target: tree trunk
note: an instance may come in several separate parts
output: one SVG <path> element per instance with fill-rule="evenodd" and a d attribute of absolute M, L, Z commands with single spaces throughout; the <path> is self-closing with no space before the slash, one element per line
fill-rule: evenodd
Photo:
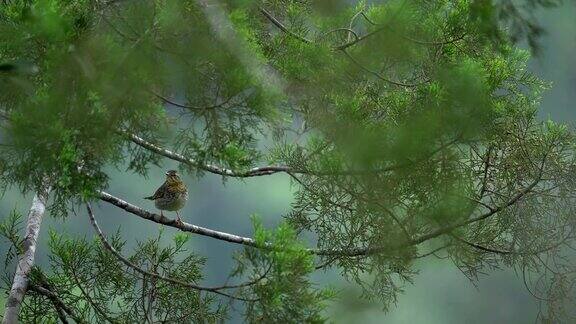
<path fill-rule="evenodd" d="M 27 289 L 29 272 L 33 266 L 38 237 L 43 216 L 45 211 L 46 203 L 48 196 L 49 188 L 45 187 L 34 196 L 28 216 L 26 228 L 26 236 L 23 245 L 23 251 L 19 258 L 12 285 L 6 304 L 4 316 L 2 324 L 10 324 L 18 322 L 18 316 L 21 304 Z"/>

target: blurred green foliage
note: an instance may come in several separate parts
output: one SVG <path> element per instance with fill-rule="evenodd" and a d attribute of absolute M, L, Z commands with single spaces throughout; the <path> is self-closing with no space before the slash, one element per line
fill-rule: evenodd
<path fill-rule="evenodd" d="M 235 176 L 265 162 L 284 168 L 298 186 L 291 212 L 276 230 L 267 230 L 255 220 L 254 236 L 258 245 L 272 248 L 247 248 L 237 255 L 235 277 L 262 278 L 235 289 L 236 297 L 243 298 L 247 322 L 325 322 L 323 309 L 334 292 L 316 287 L 309 278 L 313 271 L 332 266 L 361 288 L 364 298 L 378 300 L 386 309 L 414 276 L 413 261 L 424 254 L 422 242 L 438 245 L 471 280 L 485 268 L 503 264 L 542 275 L 545 281 L 564 292 L 574 280 L 563 246 L 573 241 L 574 150 L 572 132 L 555 122 L 538 123 L 536 116 L 540 94 L 548 85 L 525 70 L 529 52 L 517 48 L 513 42 L 524 36 L 535 50 L 541 31 L 534 20 L 510 1 L 456 1 L 316 2 L 281 0 L 255 1 L 147 1 L 7 0 L 0 10 L 0 105 L 3 111 L 0 156 L 1 185 L 29 192 L 50 184 L 52 188 L 51 213 L 62 217 L 109 185 L 108 167 L 125 167 L 143 176 L 167 154 L 134 141 L 130 133 L 179 153 L 193 162 L 181 164 L 182 170 L 201 177 L 205 171 L 228 169 Z M 31 281 L 58 294 L 64 302 L 74 304 L 73 313 L 87 321 L 134 322 L 164 318 L 168 321 L 216 322 L 226 317 L 227 308 L 212 295 L 174 284 L 150 283 L 147 276 L 119 265 L 114 255 L 95 242 L 53 233 L 50 241 L 52 268 Z M 182 249 L 188 236 L 176 235 L 172 246 L 161 248 L 160 237 L 141 242 L 129 259 L 136 265 L 181 281 L 199 282 L 203 258 Z M 55 321 L 59 311 L 43 294 L 33 293 L 21 316 L 26 321 L 48 313 Z M 559 294 L 535 287 L 551 297 L 542 314 L 545 321 L 563 317 L 569 292 Z M 1 233 L 13 241 L 16 218 L 9 218 Z M 523 9 L 552 5 L 554 1 L 525 0 Z M 318 249 L 310 251 L 299 239 L 309 235 Z M 540 261 L 543 254 L 554 261 L 555 272 Z M 121 251 L 122 241 L 117 235 L 111 242 Z"/>

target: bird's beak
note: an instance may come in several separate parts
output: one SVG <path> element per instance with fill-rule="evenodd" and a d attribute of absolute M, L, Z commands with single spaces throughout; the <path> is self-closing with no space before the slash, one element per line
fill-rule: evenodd
<path fill-rule="evenodd" d="M 170 174 L 167 172 L 164 174 L 167 176 Z"/>

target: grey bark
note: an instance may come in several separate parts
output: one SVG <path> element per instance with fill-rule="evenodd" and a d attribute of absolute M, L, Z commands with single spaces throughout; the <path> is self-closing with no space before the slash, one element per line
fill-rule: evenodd
<path fill-rule="evenodd" d="M 31 207 L 28 214 L 28 218 L 26 228 L 26 236 L 23 242 L 23 248 L 22 253 L 19 258 L 10 292 L 6 302 L 4 316 L 1 324 L 9 324 L 18 323 L 18 316 L 22 301 L 27 290 L 28 284 L 28 276 L 34 264 L 35 253 L 37 245 L 37 241 L 44 213 L 45 213 L 46 203 L 48 196 L 49 188 L 45 187 L 34 195 Z"/>

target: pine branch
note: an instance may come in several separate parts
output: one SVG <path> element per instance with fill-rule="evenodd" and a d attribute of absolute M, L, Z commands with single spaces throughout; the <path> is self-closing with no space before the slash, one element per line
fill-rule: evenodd
<path fill-rule="evenodd" d="M 119 324 L 119 322 L 113 318 L 112 319 L 113 314 L 108 314 L 107 310 L 103 309 L 90 295 L 89 293 L 83 286 L 74 267 L 71 267 L 70 270 L 71 277 L 76 286 L 82 295 L 88 303 L 94 310 L 98 314 L 103 317 L 107 321 L 114 324 Z"/>
<path fill-rule="evenodd" d="M 134 134 L 124 131 L 119 131 L 134 143 L 142 147 L 158 154 L 193 167 L 201 169 L 208 172 L 224 176 L 244 178 L 249 177 L 262 176 L 282 172 L 304 173 L 304 171 L 293 170 L 289 167 L 285 166 L 266 166 L 253 168 L 247 171 L 237 171 L 210 164 L 204 164 L 198 161 L 173 152 L 149 142 Z"/>
<path fill-rule="evenodd" d="M 249 45 L 244 38 L 239 36 L 234 25 L 230 20 L 228 14 L 218 0 L 196 0 L 196 2 L 206 18 L 207 22 L 215 37 L 232 53 L 251 75 L 255 80 L 265 87 L 285 90 L 286 83 L 273 68 L 254 54 Z"/>
<path fill-rule="evenodd" d="M 292 37 L 304 43 L 311 44 L 315 43 L 313 41 L 297 34 L 291 31 L 286 27 L 268 11 L 261 7 L 260 6 L 259 10 L 268 20 L 283 32 Z M 382 25 L 374 30 L 361 36 L 355 35 L 354 39 L 347 42 L 338 46 L 334 47 L 334 50 L 344 50 L 373 36 L 381 32 L 387 28 L 387 25 Z M 407 1 L 404 1 L 399 9 L 392 18 L 390 22 L 394 21 L 398 15 L 402 10 Z M 351 30 L 351 28 L 347 28 L 345 29 Z M 368 18 L 363 14 L 366 19 Z"/>
<path fill-rule="evenodd" d="M 124 257 L 109 243 L 96 221 L 90 204 L 88 202 L 86 205 L 91 225 L 93 226 L 103 246 L 117 258 L 121 262 L 130 268 L 143 275 L 151 277 L 174 284 L 200 291 L 206 291 L 221 295 L 230 298 L 245 301 L 255 301 L 255 300 L 238 297 L 219 291 L 221 289 L 241 287 L 253 284 L 255 282 L 250 282 L 233 286 L 206 287 L 168 277 L 163 276 L 159 274 L 142 269 Z"/>
<path fill-rule="evenodd" d="M 340 249 L 308 249 L 307 252 L 320 256 L 333 256 L 350 257 L 367 256 L 402 249 L 411 246 L 415 246 L 432 239 L 450 233 L 456 229 L 488 218 L 494 215 L 517 202 L 534 188 L 541 181 L 539 176 L 529 185 L 520 191 L 504 204 L 476 217 L 461 221 L 438 229 L 430 233 L 389 246 L 382 246 L 364 247 Z M 214 230 L 183 222 L 179 222 L 161 215 L 150 212 L 102 191 L 98 193 L 100 199 L 127 211 L 144 219 L 185 231 L 232 243 L 266 249 L 281 249 L 281 247 L 275 247 L 268 243 L 263 246 L 256 243 L 254 239 L 224 232 Z"/>
<path fill-rule="evenodd" d="M 370 170 L 353 170 L 331 171 L 322 171 L 301 169 L 297 169 L 287 166 L 265 166 L 257 167 L 244 171 L 239 171 L 225 168 L 211 164 L 204 164 L 194 159 L 186 157 L 178 153 L 173 152 L 158 145 L 145 140 L 137 135 L 121 129 L 119 133 L 127 138 L 134 143 L 148 150 L 178 162 L 215 174 L 225 176 L 240 178 L 245 178 L 270 175 L 278 173 L 301 174 L 316 176 L 348 176 L 374 174 L 390 172 L 396 170 L 422 162 L 451 145 L 455 144 L 460 140 L 460 136 L 449 142 L 442 145 L 425 157 L 414 161 L 410 161 Z"/>

